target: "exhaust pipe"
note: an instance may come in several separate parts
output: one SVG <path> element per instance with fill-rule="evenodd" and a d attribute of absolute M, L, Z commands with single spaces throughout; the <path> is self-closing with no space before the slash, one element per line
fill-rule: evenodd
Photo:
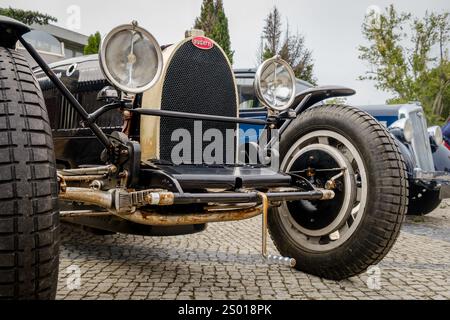
<path fill-rule="evenodd" d="M 61 189 L 59 196 L 60 200 L 69 201 L 80 202 L 101 207 L 108 210 L 115 211 L 119 213 L 125 212 L 129 213 L 135 211 L 136 208 L 150 205 L 159 206 L 168 206 L 174 204 L 174 193 L 163 191 L 146 191 L 130 192 L 120 189 L 111 190 L 107 192 L 98 190 L 91 188 L 80 188 L 66 187 Z"/>
<path fill-rule="evenodd" d="M 95 205 L 109 210 L 113 209 L 114 203 L 114 194 L 115 190 L 108 192 L 97 191 L 93 189 L 83 188 L 78 188 L 66 187 L 59 195 L 59 199 L 66 201 L 80 202 L 91 205 Z"/>

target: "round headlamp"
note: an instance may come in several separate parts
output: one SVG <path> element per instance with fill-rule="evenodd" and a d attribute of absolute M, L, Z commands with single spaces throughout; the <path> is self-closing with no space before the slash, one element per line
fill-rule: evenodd
<path fill-rule="evenodd" d="M 406 142 L 412 142 L 414 136 L 414 132 L 413 127 L 411 120 L 406 118 L 403 118 L 393 123 L 390 128 L 395 129 L 400 129 Z"/>
<path fill-rule="evenodd" d="M 442 131 L 441 127 L 437 126 L 432 127 L 428 128 L 428 132 L 436 144 L 436 145 L 440 145 L 443 144 L 444 140 Z"/>
<path fill-rule="evenodd" d="M 133 22 L 132 24 L 119 26 L 112 30 L 104 39 L 102 43 L 99 55 L 101 68 L 105 76 L 110 83 L 122 91 L 135 94 L 144 92 L 154 86 L 161 76 L 163 65 L 162 53 L 159 45 L 153 35 Z"/>
<path fill-rule="evenodd" d="M 262 63 L 256 72 L 254 85 L 257 96 L 261 103 L 271 109 L 277 111 L 283 111 L 289 108 L 295 100 L 296 90 L 296 78 L 294 72 L 288 63 L 277 56 Z"/>

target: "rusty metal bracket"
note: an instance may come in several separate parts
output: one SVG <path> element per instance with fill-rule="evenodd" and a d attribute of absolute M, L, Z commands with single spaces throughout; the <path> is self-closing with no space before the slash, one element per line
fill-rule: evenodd
<path fill-rule="evenodd" d="M 60 192 L 59 196 L 60 200 L 67 201 L 81 202 L 87 204 L 99 206 L 105 209 L 113 209 L 114 199 L 114 191 L 108 192 L 97 191 L 92 189 L 84 188 L 77 188 L 67 187 L 64 192 Z"/>
<path fill-rule="evenodd" d="M 64 176 L 62 175 L 58 172 L 57 175 L 57 180 L 59 187 L 60 194 L 61 193 L 65 193 L 67 189 L 67 185 Z"/>
<path fill-rule="evenodd" d="M 176 212 L 162 214 L 158 212 L 147 209 L 138 210 L 129 214 L 117 214 L 119 217 L 138 224 L 154 226 L 169 226 L 192 225 L 223 222 L 246 220 L 247 219 L 253 218 L 261 214 L 261 206 L 255 206 L 247 208 L 224 210 L 209 210 L 206 207 L 204 211 L 185 213 L 180 214 Z"/>
<path fill-rule="evenodd" d="M 75 210 L 71 211 L 61 211 L 60 214 L 60 218 L 63 219 L 86 218 L 87 216 L 88 218 L 97 217 L 105 217 L 112 216 L 112 213 L 105 211 L 82 210 L 81 210 Z"/>

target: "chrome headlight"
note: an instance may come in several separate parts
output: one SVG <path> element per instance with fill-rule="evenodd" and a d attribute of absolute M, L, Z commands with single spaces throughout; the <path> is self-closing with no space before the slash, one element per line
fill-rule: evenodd
<path fill-rule="evenodd" d="M 260 102 L 271 109 L 277 111 L 283 111 L 290 107 L 295 100 L 296 90 L 296 78 L 294 72 L 288 63 L 277 56 L 262 63 L 258 69 L 255 76 L 255 91 Z"/>
<path fill-rule="evenodd" d="M 410 119 L 402 118 L 390 126 L 390 128 L 396 129 L 400 129 L 402 132 L 405 140 L 410 143 L 413 139 L 414 134 L 413 130 L 413 126 L 412 123 Z"/>
<path fill-rule="evenodd" d="M 436 145 L 440 145 L 444 142 L 442 130 L 439 126 L 436 126 L 428 128 L 428 132 L 436 144 Z"/>
<path fill-rule="evenodd" d="M 160 78 L 162 71 L 163 64 L 162 53 L 159 45 L 153 35 L 133 22 L 132 24 L 119 26 L 112 30 L 105 38 L 102 43 L 99 55 L 101 68 L 105 76 L 110 83 L 126 93 L 141 93 L 151 88 Z"/>

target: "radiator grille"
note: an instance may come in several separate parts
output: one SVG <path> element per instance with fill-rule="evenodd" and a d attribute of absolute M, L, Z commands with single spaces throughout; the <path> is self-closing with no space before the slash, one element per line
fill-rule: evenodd
<path fill-rule="evenodd" d="M 207 51 L 196 48 L 190 41 L 185 43 L 176 51 L 169 65 L 163 86 L 161 109 L 165 110 L 233 117 L 237 116 L 236 90 L 232 71 L 222 51 L 217 46 Z M 172 141 L 172 133 L 178 129 L 186 129 L 192 136 L 191 147 L 194 151 L 194 120 L 161 118 L 160 131 L 160 160 L 171 162 L 172 149 L 179 143 Z M 231 124 L 204 121 L 202 125 L 202 135 L 206 130 L 214 128 L 220 130 L 224 137 L 227 129 L 236 130 L 237 125 Z M 234 159 L 235 147 L 229 145 L 223 149 L 224 156 L 223 163 L 227 163 L 226 159 Z M 194 155 L 191 156 L 190 163 L 195 163 Z M 203 142 L 203 151 L 206 146 L 211 142 Z M 233 152 L 232 158 L 228 155 Z"/>
<path fill-rule="evenodd" d="M 56 73 L 88 113 L 92 113 L 102 107 L 105 103 L 97 100 L 97 94 L 101 89 L 109 84 L 102 74 L 100 68 L 98 60 L 93 57 L 82 57 L 60 64 L 51 65 L 51 69 Z M 54 131 L 76 131 L 82 128 L 80 123 L 81 118 L 65 97 L 61 94 L 50 80 L 40 69 L 36 69 L 37 75 L 44 97 L 49 116 L 51 126 Z M 120 113 L 112 111 L 103 115 L 98 119 L 97 124 L 103 128 L 111 128 L 120 129 L 122 125 L 122 117 Z M 77 70 L 71 75 L 67 77 L 67 70 L 73 65 L 71 62 L 77 63 Z"/>
<path fill-rule="evenodd" d="M 411 143 L 413 148 L 416 162 L 416 167 L 425 171 L 435 171 L 432 155 L 429 137 L 427 130 L 427 125 L 425 115 L 422 110 L 414 109 L 406 113 L 406 117 L 410 119 L 413 126 L 413 131 L 414 131 L 412 143 Z"/>
<path fill-rule="evenodd" d="M 46 104 L 52 129 L 57 131 L 64 130 L 75 130 L 83 128 L 80 123 L 81 118 L 66 98 L 54 87 L 50 87 L 43 91 Z M 88 91 L 81 91 L 78 89 L 73 90 L 74 97 L 78 100 L 88 113 L 92 113 L 105 105 L 105 103 L 96 99 L 98 91 L 103 88 L 103 84 L 91 86 Z M 122 124 L 122 117 L 119 111 L 111 111 L 101 116 L 97 121 L 98 125 L 103 128 L 121 128 Z"/>
<path fill-rule="evenodd" d="M 76 111 L 65 97 L 61 95 L 59 98 L 60 98 L 60 114 L 58 126 L 57 128 L 60 129 L 75 129 L 79 127 L 80 126 L 79 124 L 80 118 Z M 79 100 L 79 97 L 77 93 L 76 95 L 74 95 L 77 100 Z"/>

